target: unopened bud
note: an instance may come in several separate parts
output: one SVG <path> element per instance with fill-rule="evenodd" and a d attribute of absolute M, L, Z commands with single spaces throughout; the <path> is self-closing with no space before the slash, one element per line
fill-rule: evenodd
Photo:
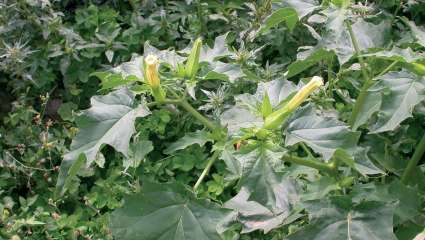
<path fill-rule="evenodd" d="M 187 77 L 192 78 L 195 76 L 198 70 L 199 66 L 199 59 L 202 46 L 202 40 L 203 39 L 199 38 L 195 40 L 195 41 L 189 56 L 187 60 L 185 69 L 186 75 Z"/>
<path fill-rule="evenodd" d="M 148 55 L 144 60 L 146 66 L 145 69 L 145 75 L 147 83 L 153 88 L 155 88 L 159 87 L 160 83 L 160 81 L 158 73 L 158 67 L 159 61 L 157 56 L 153 55 Z"/>
<path fill-rule="evenodd" d="M 264 128 L 269 129 L 274 129 L 279 127 L 293 111 L 303 103 L 308 97 L 312 92 L 323 85 L 323 78 L 316 76 L 314 76 L 309 83 L 302 87 L 291 99 L 284 107 L 272 113 L 265 118 L 264 124 Z"/>

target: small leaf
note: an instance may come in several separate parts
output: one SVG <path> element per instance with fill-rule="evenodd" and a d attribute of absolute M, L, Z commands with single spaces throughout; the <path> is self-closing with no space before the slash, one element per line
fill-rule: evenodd
<path fill-rule="evenodd" d="M 262 115 L 264 119 L 266 117 L 273 112 L 273 108 L 270 102 L 269 95 L 268 97 L 267 91 L 264 95 L 264 96 L 261 109 Z"/>
<path fill-rule="evenodd" d="M 197 199 L 194 194 L 179 183 L 169 183 L 161 184 L 146 182 L 145 181 L 142 192 L 127 197 L 123 208 L 115 210 L 111 216 L 111 229 L 115 239 L 128 240 L 142 239 L 149 240 L 220 240 L 221 238 L 217 230 L 220 228 L 220 223 L 231 211 L 219 207 L 220 206 L 207 200 Z"/>

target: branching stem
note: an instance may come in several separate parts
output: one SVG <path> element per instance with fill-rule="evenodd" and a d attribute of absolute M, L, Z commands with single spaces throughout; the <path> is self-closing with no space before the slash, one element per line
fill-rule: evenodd
<path fill-rule="evenodd" d="M 295 156 L 289 155 L 284 155 L 282 158 L 282 160 L 288 162 L 306 166 L 309 167 L 317 169 L 317 170 L 326 172 L 332 175 L 335 175 L 336 171 L 335 167 L 330 163 L 329 164 L 320 162 L 313 159 L 303 158 Z"/>
<path fill-rule="evenodd" d="M 210 158 L 206 166 L 201 174 L 198 179 L 193 188 L 193 189 L 195 193 L 197 189 L 202 182 L 205 177 L 209 172 L 210 169 L 218 157 L 219 157 L 220 151 L 215 151 L 211 157 Z"/>

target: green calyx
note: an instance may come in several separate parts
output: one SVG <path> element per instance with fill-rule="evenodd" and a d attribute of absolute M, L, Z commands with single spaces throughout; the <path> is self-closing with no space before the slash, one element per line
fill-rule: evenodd
<path fill-rule="evenodd" d="M 198 70 L 199 66 L 199 59 L 202 46 L 202 40 L 203 39 L 199 38 L 195 40 L 195 41 L 189 56 L 186 63 L 185 70 L 185 76 L 191 79 L 195 76 Z"/>

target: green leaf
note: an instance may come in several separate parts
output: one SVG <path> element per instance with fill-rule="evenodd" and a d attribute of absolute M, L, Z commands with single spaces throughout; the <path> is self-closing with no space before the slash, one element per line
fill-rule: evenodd
<path fill-rule="evenodd" d="M 275 11 L 265 19 L 265 21 L 262 25 L 262 29 L 261 27 L 260 32 L 264 32 L 276 26 L 280 23 L 284 21 L 285 21 L 286 24 L 289 30 L 292 31 L 298 21 L 298 16 L 296 11 L 292 8 L 282 8 Z"/>
<path fill-rule="evenodd" d="M 134 168 L 138 167 L 147 154 L 151 152 L 154 148 L 151 141 L 145 140 L 138 140 L 130 144 L 129 152 L 128 154 L 128 158 L 123 159 L 123 165 L 125 169 L 129 169 L 127 168 L 132 167 Z"/>
<path fill-rule="evenodd" d="M 321 61 L 324 61 L 335 55 L 330 52 L 322 48 L 316 51 L 315 51 L 310 55 L 305 58 L 301 58 L 298 60 L 292 63 L 288 66 L 288 72 L 287 77 L 289 78 L 294 76 L 302 72 L 310 67 L 315 65 Z"/>
<path fill-rule="evenodd" d="M 104 144 L 108 144 L 118 151 L 127 156 L 129 148 L 129 142 L 131 137 L 135 131 L 134 122 L 137 117 L 144 117 L 151 113 L 144 105 L 140 104 L 135 107 L 134 96 L 127 88 L 114 91 L 104 96 L 95 96 L 91 98 L 91 108 L 82 112 L 76 119 L 76 123 L 79 129 L 78 133 L 71 143 L 70 152 L 65 154 L 61 166 L 57 184 L 57 188 L 63 193 L 66 189 L 61 189 L 64 187 L 65 179 L 71 177 L 69 170 L 74 164 L 77 159 L 81 158 L 81 155 L 85 156 L 86 164 L 88 167 L 94 162 L 99 151 Z"/>
<path fill-rule="evenodd" d="M 399 72 L 390 72 L 378 78 L 381 81 L 373 87 L 370 91 L 378 91 L 382 93 L 382 102 L 378 114 L 378 118 L 375 124 L 370 127 L 371 133 L 376 133 L 388 131 L 391 131 L 398 127 L 402 121 L 412 116 L 413 108 L 425 99 L 425 77 L 420 77 L 412 74 L 406 71 Z"/>
<path fill-rule="evenodd" d="M 298 197 L 294 183 L 283 179 L 281 174 L 276 172 L 277 167 L 282 166 L 281 158 L 283 154 L 280 150 L 261 142 L 257 142 L 242 148 L 237 152 L 233 154 L 233 159 L 234 163 L 229 166 L 231 168 L 236 168 L 240 178 L 238 185 L 242 188 L 237 196 L 227 202 L 225 206 L 238 211 L 239 215 L 238 220 L 243 224 L 243 228 L 242 232 L 249 232 L 257 230 L 261 230 L 267 232 L 281 225 L 290 215 L 294 205 L 298 201 Z"/>
<path fill-rule="evenodd" d="M 124 77 L 120 74 L 116 74 L 109 72 L 96 72 L 89 75 L 91 76 L 95 76 L 101 80 L 101 86 L 102 86 L 101 90 L 106 90 L 111 89 L 134 82 L 138 79 L 137 78 L 131 77 Z"/>
<path fill-rule="evenodd" d="M 123 208 L 115 210 L 111 216 L 111 229 L 115 239 L 126 240 L 144 239 L 145 240 L 221 240 L 220 236 L 217 230 L 220 228 L 220 223 L 230 211 L 222 208 L 218 205 L 207 200 L 197 199 L 193 192 L 189 191 L 182 185 L 178 183 L 173 183 L 159 184 L 146 182 L 143 186 L 142 192 L 127 197 Z"/>
<path fill-rule="evenodd" d="M 229 82 L 234 83 L 236 79 L 245 76 L 240 66 L 235 64 L 218 62 L 214 62 L 210 64 L 213 66 L 213 67 L 211 71 L 207 72 L 203 78 L 207 80 L 209 79 L 216 80 L 231 81 Z"/>
<path fill-rule="evenodd" d="M 418 43 L 424 47 L 425 47 L 425 29 L 422 27 L 417 26 L 414 21 L 410 21 L 405 17 L 401 17 L 402 21 L 406 23 L 408 25 L 412 32 L 415 38 L 416 38 Z"/>
<path fill-rule="evenodd" d="M 329 117 L 321 116 L 312 111 L 307 111 L 307 113 L 300 116 L 291 122 L 289 124 L 286 133 L 285 145 L 293 145 L 300 142 L 304 142 L 316 152 L 321 154 L 326 161 L 329 160 L 337 149 L 341 149 L 349 152 L 354 150 L 361 133 L 350 130 L 348 126 L 333 117 Z"/>
<path fill-rule="evenodd" d="M 187 133 L 185 136 L 168 146 L 164 151 L 165 154 L 170 154 L 176 151 L 184 149 L 189 146 L 195 144 L 197 144 L 202 147 L 203 146 L 209 141 L 212 141 L 210 140 L 208 132 L 200 130 L 192 133 Z"/>
<path fill-rule="evenodd" d="M 200 59 L 199 57 L 200 62 L 206 62 L 211 63 L 220 58 L 231 55 L 231 53 L 228 48 L 226 43 L 227 33 L 226 33 L 215 38 L 214 44 L 213 48 L 210 48 L 207 44 L 203 44 L 202 49 L 200 55 Z"/>
<path fill-rule="evenodd" d="M 248 110 L 240 106 L 233 106 L 233 107 L 229 109 L 222 113 L 220 117 L 220 121 L 222 125 L 227 127 L 229 134 L 232 135 L 236 133 L 242 128 L 260 127 L 263 123 L 263 119 L 259 117 L 254 114 L 253 114 Z"/>
<path fill-rule="evenodd" d="M 361 105 L 359 112 L 359 113 L 354 121 L 352 129 L 357 130 L 360 126 L 364 124 L 369 120 L 372 115 L 380 109 L 382 102 L 382 97 L 379 91 L 373 90 L 373 87 L 368 89 L 363 105 Z"/>
<path fill-rule="evenodd" d="M 406 221 L 412 220 L 414 221 L 415 217 L 419 215 L 420 208 L 421 204 L 419 193 L 417 189 L 410 188 L 406 186 L 399 181 L 395 180 L 389 184 L 384 185 L 376 183 L 371 183 L 355 185 L 351 194 L 353 197 L 353 201 L 359 203 L 363 201 L 378 201 L 390 203 L 395 203 L 395 215 L 400 219 L 398 220 L 402 223 Z"/>
<path fill-rule="evenodd" d="M 387 50 L 381 51 L 374 53 L 365 54 L 362 56 L 374 58 L 379 58 L 387 60 L 397 61 L 402 62 L 411 63 L 425 58 L 425 56 L 422 55 L 414 52 L 411 48 L 407 48 L 405 49 L 394 46 L 391 50 Z"/>
<path fill-rule="evenodd" d="M 273 108 L 270 102 L 269 95 L 268 97 L 267 91 L 264 95 L 263 101 L 262 103 L 261 110 L 263 118 L 267 117 L 267 116 L 273 112 Z"/>
<path fill-rule="evenodd" d="M 344 8 L 329 8 L 322 12 L 328 17 L 326 24 L 327 30 L 318 44 L 317 49 L 323 48 L 329 51 L 334 51 L 338 58 L 340 64 L 344 64 L 354 55 L 355 51 L 348 31 L 345 22 L 350 14 L 348 9 Z M 390 21 L 384 20 L 377 24 L 371 23 L 366 21 L 359 17 L 352 25 L 353 31 L 359 45 L 361 51 L 374 48 L 384 47 L 389 40 L 390 28 L 391 26 Z"/>
<path fill-rule="evenodd" d="M 288 6 L 296 10 L 297 13 L 300 19 L 304 17 L 320 7 L 320 2 L 319 2 L 316 0 L 286 0 L 281 3 L 285 6 Z"/>
<path fill-rule="evenodd" d="M 370 201 L 361 203 L 353 206 L 342 197 L 334 197 L 330 199 L 318 201 L 307 202 L 306 207 L 310 215 L 310 224 L 291 235 L 287 239 L 292 240 L 319 239 L 336 240 L 363 240 L 367 239 L 382 240 L 395 240 L 397 239 L 393 233 L 393 208 L 380 202 L 374 202 Z"/>

